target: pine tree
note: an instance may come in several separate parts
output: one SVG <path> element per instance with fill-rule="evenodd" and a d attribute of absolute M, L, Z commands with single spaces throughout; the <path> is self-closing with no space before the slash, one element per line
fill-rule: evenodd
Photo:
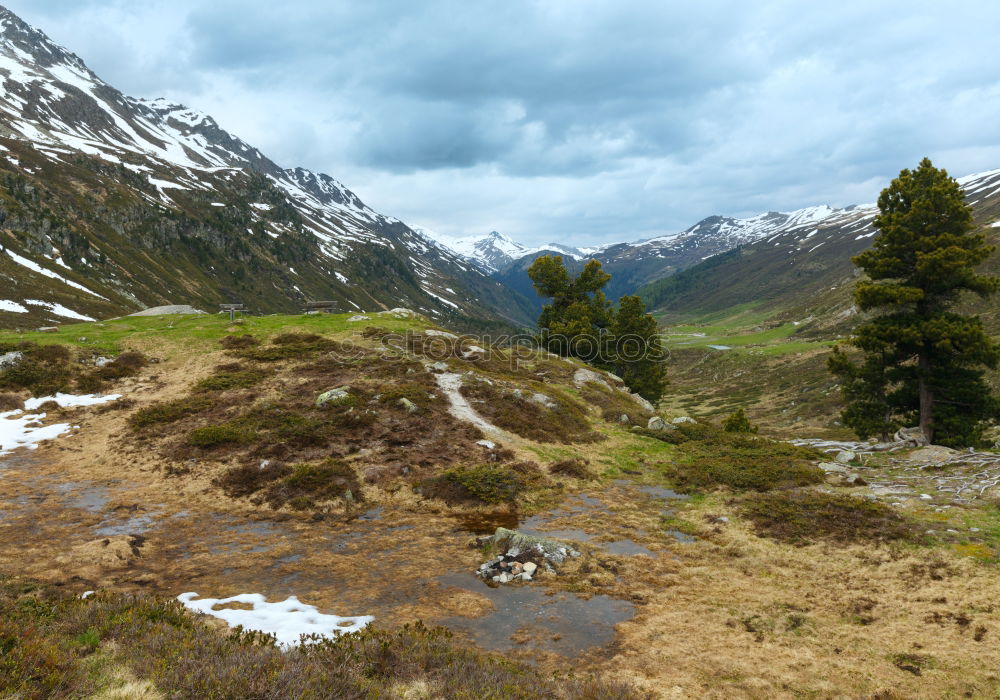
<path fill-rule="evenodd" d="M 1000 416 L 1000 402 L 988 392 L 981 367 L 997 367 L 1000 349 L 988 336 L 979 318 L 960 315 L 951 310 L 965 291 L 985 297 L 1000 289 L 1000 280 L 974 271 L 993 252 L 982 234 L 975 234 L 971 211 L 957 182 L 925 158 L 915 170 L 906 169 L 880 194 L 874 225 L 879 230 L 871 248 L 853 259 L 869 278 L 857 284 L 854 300 L 860 309 L 878 314 L 858 328 L 850 342 L 864 354 L 859 366 L 842 353 L 834 353 L 828 366 L 840 379 L 848 406 L 842 417 L 861 436 L 887 432 L 900 423 L 917 419 L 926 440 L 954 446 L 973 444 L 979 439 L 984 421 Z"/>
<path fill-rule="evenodd" d="M 566 269 L 561 256 L 541 256 L 532 263 L 527 272 L 540 296 L 552 298 L 552 303 L 544 306 L 538 322 L 541 345 L 551 352 L 566 356 L 574 356 L 603 368 L 608 368 L 609 327 L 612 321 L 613 311 L 602 289 L 612 277 L 603 271 L 600 261 L 590 260 L 576 278 L 572 279 Z"/>
<path fill-rule="evenodd" d="M 646 312 L 645 306 L 639 296 L 622 296 L 611 328 L 614 341 L 614 370 L 634 392 L 654 403 L 662 397 L 666 381 L 663 348 L 655 319 Z"/>
<path fill-rule="evenodd" d="M 574 280 L 567 271 L 561 256 L 542 256 L 535 260 L 527 271 L 539 296 L 552 298 L 552 302 L 544 306 L 538 322 L 540 345 L 551 352 L 566 356 L 577 357 L 595 366 L 617 373 L 632 390 L 654 403 L 662 396 L 665 380 L 664 355 L 655 319 L 647 313 L 640 297 L 626 296 L 620 299 L 620 309 L 616 312 L 604 295 L 603 288 L 611 278 L 596 259 L 589 261 Z"/>

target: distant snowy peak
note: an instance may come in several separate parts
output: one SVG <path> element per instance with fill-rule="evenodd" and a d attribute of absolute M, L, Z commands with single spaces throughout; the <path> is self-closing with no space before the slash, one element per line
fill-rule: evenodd
<path fill-rule="evenodd" d="M 493 231 L 485 235 L 457 237 L 444 234 L 423 227 L 412 227 L 430 240 L 472 262 L 488 272 L 496 272 L 511 262 L 522 257 L 528 253 L 528 249 L 500 233 Z"/>
<path fill-rule="evenodd" d="M 578 248 L 555 243 L 550 243 L 536 247 L 527 247 L 496 231 L 483 235 L 459 237 L 450 236 L 427 229 L 421 228 L 420 232 L 428 238 L 476 264 L 488 272 L 495 273 L 504 269 L 516 261 L 526 257 L 549 253 L 566 256 L 575 260 L 584 260 L 596 255 L 608 247 Z"/>

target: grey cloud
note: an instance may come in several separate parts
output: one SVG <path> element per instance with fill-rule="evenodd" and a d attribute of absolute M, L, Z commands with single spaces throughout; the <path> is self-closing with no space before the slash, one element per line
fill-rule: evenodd
<path fill-rule="evenodd" d="M 982 2 L 948 6 L 926 0 L 805 4 L 794 0 L 670 2 L 614 0 L 560 0 L 481 3 L 453 0 L 359 2 L 232 0 L 144 0 L 8 0 L 9 6 L 83 56 L 100 75 L 127 91 L 151 97 L 163 93 L 215 114 L 220 122 L 284 163 L 324 170 L 344 181 L 376 208 L 454 234 L 496 228 L 535 243 L 562 237 L 571 242 L 588 243 L 682 230 L 703 216 L 872 200 L 885 180 L 927 154 L 958 174 L 1000 166 L 1000 72 L 995 47 L 1000 5 Z"/>

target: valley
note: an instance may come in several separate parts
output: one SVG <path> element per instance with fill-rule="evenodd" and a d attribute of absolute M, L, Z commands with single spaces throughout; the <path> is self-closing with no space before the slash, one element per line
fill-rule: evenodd
<path fill-rule="evenodd" d="M 623 411 L 644 428 L 646 409 L 574 362 L 531 352 L 511 363 L 510 350 L 468 354 L 477 339 L 454 336 L 409 311 L 399 310 L 362 319 L 347 315 L 247 317 L 235 324 L 220 316 L 151 316 L 65 326 L 56 333 L 4 333 L 0 343 L 66 344 L 80 359 L 130 350 L 151 360 L 141 371 L 106 385 L 122 398 L 89 407 L 43 405 L 40 423 L 73 425 L 71 432 L 1 458 L 5 505 L 0 525 L 0 570 L 16 574 L 4 584 L 31 580 L 104 605 L 124 592 L 173 598 L 189 591 L 210 599 L 257 592 L 273 603 L 291 596 L 330 615 L 373 616 L 372 630 L 398 630 L 418 620 L 445 627 L 480 648 L 556 674 L 582 668 L 630 696 L 789 696 L 849 689 L 859 695 L 888 688 L 940 695 L 995 692 L 989 639 L 1000 627 L 991 600 L 998 592 L 993 563 L 1000 557 L 1000 514 L 995 505 L 996 478 L 960 492 L 936 476 L 972 469 L 959 453 L 921 457 L 920 451 L 873 452 L 863 443 L 817 443 L 818 451 L 763 441 L 739 448 L 703 418 L 665 434 L 631 430 L 615 414 Z M 490 587 L 473 575 L 485 555 L 475 542 L 501 526 L 566 542 L 582 555 L 531 582 Z M 450 400 L 435 378 L 459 375 L 462 388 L 489 381 L 504 392 L 470 402 L 492 433 L 449 415 Z M 760 460 L 760 484 L 703 480 L 735 450 Z M 791 515 L 796 508 L 839 508 L 872 497 L 873 521 L 848 511 L 814 522 Z M 782 348 L 787 328 L 751 334 L 742 350 L 713 352 L 728 359 L 761 347 Z M 337 488 L 295 480 L 296 469 L 327 464 L 346 480 Z M 113 687 L 124 664 L 133 679 L 142 669 L 108 648 L 106 661 L 118 670 L 99 679 Z M 335 408 L 309 408 L 333 386 L 347 387 L 351 400 Z M 756 514 L 756 505 L 789 510 L 794 532 Z M 556 411 L 510 393 L 516 386 L 566 404 Z M 793 467 L 801 485 L 792 491 L 773 490 L 770 479 Z M 489 476 L 492 463 L 517 478 L 509 487 Z M 783 434 L 822 437 L 807 422 Z M 717 327 L 696 342 L 733 339 Z M 231 436 L 221 428 L 244 425 L 253 432 Z M 857 486 L 846 483 L 848 472 L 864 477 Z M 517 412 L 495 413 L 491 400 Z M 846 449 L 850 463 L 831 459 Z M 688 415 L 668 406 L 664 416 Z M 414 429 L 430 419 L 436 430 Z"/>

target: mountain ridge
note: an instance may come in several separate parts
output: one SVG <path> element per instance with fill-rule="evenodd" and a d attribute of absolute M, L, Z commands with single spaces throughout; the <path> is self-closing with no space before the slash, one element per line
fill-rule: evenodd
<path fill-rule="evenodd" d="M 28 311 L 0 309 L 0 324 L 59 320 L 52 303 L 86 317 L 113 314 L 166 303 L 188 302 L 206 307 L 222 301 L 244 301 L 261 311 L 291 311 L 310 299 L 330 299 L 343 312 L 406 306 L 439 318 L 461 316 L 474 325 L 480 317 L 490 323 L 521 326 L 531 322 L 525 303 L 458 255 L 433 245 L 398 219 L 375 212 L 335 178 L 301 168 L 282 168 L 254 147 L 221 128 L 209 115 L 166 100 L 128 98 L 94 74 L 82 60 L 0 5 L 0 167 L 5 186 L 0 192 L 0 274 L 14 282 L 7 306 Z M 92 294 L 77 300 L 63 287 L 67 278 Z"/>

